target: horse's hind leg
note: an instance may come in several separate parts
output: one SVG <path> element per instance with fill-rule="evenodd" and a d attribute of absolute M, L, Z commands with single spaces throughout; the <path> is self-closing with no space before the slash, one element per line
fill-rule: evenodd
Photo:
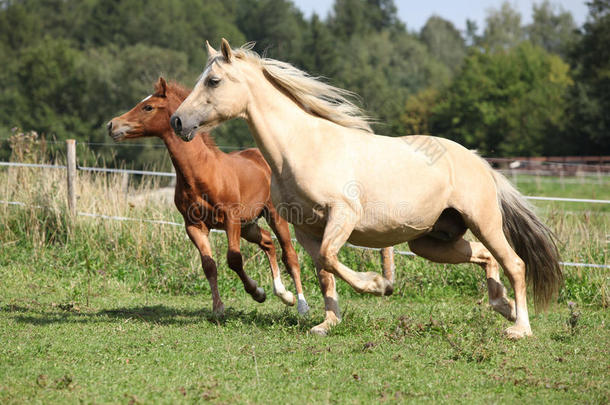
<path fill-rule="evenodd" d="M 277 261 L 276 250 L 269 232 L 261 228 L 255 223 L 250 223 L 242 228 L 242 237 L 248 241 L 257 244 L 265 254 L 268 260 L 271 269 L 273 280 L 273 288 L 274 294 L 280 298 L 285 304 L 291 306 L 295 304 L 295 298 L 293 294 L 285 288 L 280 277 L 280 273 Z"/>
<path fill-rule="evenodd" d="M 516 318 L 515 306 L 514 301 L 508 298 L 504 287 L 499 276 L 499 267 L 497 262 L 488 250 L 481 243 L 475 242 L 469 242 L 460 237 L 454 241 L 443 241 L 430 236 L 424 236 L 409 242 L 410 249 L 418 255 L 434 262 L 441 263 L 457 264 L 462 263 L 473 263 L 482 267 L 486 273 L 489 299 L 489 302 L 493 309 L 509 320 L 514 321 Z"/>
<path fill-rule="evenodd" d="M 227 262 L 229 267 L 234 271 L 235 271 L 241 280 L 247 293 L 251 295 L 254 300 L 260 303 L 264 302 L 267 297 L 263 288 L 257 286 L 257 283 L 246 274 L 243 268 L 243 261 L 240 249 L 241 225 L 238 219 L 229 218 L 227 222 L 226 231 L 228 241 Z"/>
<path fill-rule="evenodd" d="M 199 250 L 203 269 L 211 289 L 213 304 L 213 313 L 218 316 L 224 315 L 224 305 L 219 295 L 217 281 L 217 268 L 212 256 L 212 252 L 208 237 L 208 229 L 202 229 L 187 222 L 186 229 L 188 235 L 191 240 Z"/>
<path fill-rule="evenodd" d="M 300 274 L 301 274 L 297 253 L 291 241 L 291 237 L 288 222 L 281 217 L 273 207 L 270 207 L 266 216 L 267 221 L 277 237 L 282 250 L 282 260 L 291 276 L 293 280 L 297 294 L 298 301 L 297 308 L 299 314 L 304 315 L 309 311 L 309 307 L 303 293 Z"/>
<path fill-rule="evenodd" d="M 486 208 L 479 211 L 477 220 L 465 218 L 467 224 L 473 233 L 485 246 L 493 255 L 500 264 L 510 281 L 515 293 L 516 320 L 514 325 L 508 328 L 505 332 L 511 338 L 519 338 L 532 335 L 529 319 L 526 295 L 526 288 L 525 265 L 523 261 L 514 251 L 507 240 L 504 234 L 502 224 L 502 214 L 497 204 L 488 204 Z"/>

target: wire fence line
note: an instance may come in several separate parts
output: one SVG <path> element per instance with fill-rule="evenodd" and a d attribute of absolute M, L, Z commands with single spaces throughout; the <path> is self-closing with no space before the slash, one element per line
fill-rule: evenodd
<path fill-rule="evenodd" d="M 80 212 L 79 210 L 76 215 L 87 217 L 108 220 L 137 222 L 164 225 L 177 226 L 181 227 L 185 224 L 166 220 L 157 220 L 136 218 L 119 216 L 108 215 L 96 213 Z M 589 263 L 565 262 L 560 262 L 560 265 L 567 267 L 594 268 L 601 269 L 610 269 L 610 265 L 603 264 Z M 345 243 L 347 247 L 355 249 L 375 251 L 380 251 L 381 248 L 366 247 Z M 25 207 L 29 207 L 24 202 L 0 200 L 0 204 Z M 415 257 L 417 255 L 410 251 L 394 250 L 394 253 L 403 256 L 408 256 Z M 223 233 L 223 230 L 213 229 L 212 228 L 211 233 Z M 291 238 L 292 242 L 297 242 L 296 238 Z M 36 208 L 43 208 L 39 206 L 30 206 Z M 275 236 L 271 236 L 275 239 Z"/>
<path fill-rule="evenodd" d="M 165 172 L 141 170 L 127 169 L 102 168 L 98 167 L 87 167 L 77 166 L 77 170 L 93 172 L 118 173 L 140 175 L 145 175 L 167 177 L 174 177 L 177 175 L 172 172 Z M 558 197 L 536 196 L 524 196 L 526 199 L 544 201 L 570 202 L 575 203 L 608 204 L 610 204 L 610 200 L 596 199 L 588 199 L 570 198 Z M 0 162 L 0 166 L 19 167 L 45 168 L 60 169 L 66 169 L 66 165 L 46 164 L 25 163 L 7 162 Z"/>

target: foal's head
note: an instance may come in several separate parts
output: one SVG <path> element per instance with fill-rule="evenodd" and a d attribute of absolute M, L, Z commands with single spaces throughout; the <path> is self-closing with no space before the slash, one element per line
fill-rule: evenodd
<path fill-rule="evenodd" d="M 142 137 L 155 136 L 159 137 L 172 130 L 169 123 L 171 115 L 188 94 L 188 91 L 186 91 L 175 84 L 168 84 L 161 76 L 154 86 L 154 92 L 145 98 L 129 111 L 121 116 L 113 118 L 107 125 L 109 135 L 116 141 L 121 141 L 125 139 L 132 139 Z"/>

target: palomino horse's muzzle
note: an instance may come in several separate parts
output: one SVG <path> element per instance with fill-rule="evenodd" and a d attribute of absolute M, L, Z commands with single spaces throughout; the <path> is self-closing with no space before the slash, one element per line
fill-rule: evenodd
<path fill-rule="evenodd" d="M 173 114 L 170 120 L 170 124 L 172 128 L 177 135 L 181 136 L 182 132 L 182 123 L 180 117 L 174 115 Z"/>
<path fill-rule="evenodd" d="M 183 128 L 183 124 L 181 118 L 177 115 L 173 114 L 170 119 L 170 124 L 175 134 L 183 140 L 187 142 L 191 141 L 193 139 L 197 129 L 197 127 L 195 127 L 188 129 Z"/>

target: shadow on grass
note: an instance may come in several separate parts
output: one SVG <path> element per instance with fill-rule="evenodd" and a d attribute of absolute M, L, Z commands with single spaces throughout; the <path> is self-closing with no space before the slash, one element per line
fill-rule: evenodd
<path fill-rule="evenodd" d="M 290 309 L 278 311 L 262 313 L 256 310 L 245 311 L 228 308 L 223 316 L 215 316 L 210 309 L 193 310 L 160 305 L 137 306 L 106 309 L 95 312 L 82 311 L 72 308 L 68 310 L 57 309 L 53 308 L 49 310 L 13 305 L 5 305 L 0 307 L 0 312 L 11 314 L 16 322 L 35 325 L 45 325 L 67 323 L 88 323 L 111 322 L 122 323 L 127 320 L 151 324 L 164 325 L 183 325 L 209 323 L 220 326 L 224 326 L 229 323 L 238 322 L 245 324 L 251 324 L 263 329 L 269 329 L 275 326 L 292 327 L 296 326 L 300 329 L 307 330 L 315 324 L 311 319 L 301 317 Z"/>

